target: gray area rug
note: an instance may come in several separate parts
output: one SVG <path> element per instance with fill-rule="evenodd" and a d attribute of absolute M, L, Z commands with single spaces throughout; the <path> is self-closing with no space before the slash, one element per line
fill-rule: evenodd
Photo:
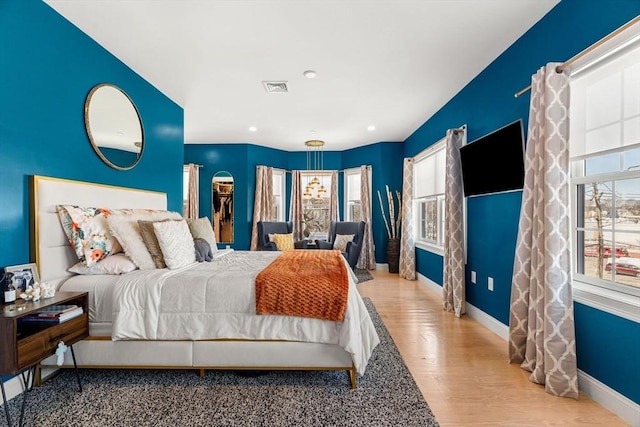
<path fill-rule="evenodd" d="M 204 380 L 193 370 L 81 370 L 83 393 L 78 392 L 76 379 L 72 370 L 66 370 L 29 392 L 24 426 L 137 426 L 171 427 L 182 426 L 371 426 L 434 426 L 438 424 L 403 361 L 393 341 L 370 300 L 364 299 L 381 340 L 370 361 L 365 374 L 358 377 L 358 388 L 351 391 L 346 371 L 270 371 L 263 375 L 248 377 L 229 371 L 207 371 Z M 22 397 L 15 397 L 9 404 L 13 423 L 17 426 Z"/>
<path fill-rule="evenodd" d="M 369 271 L 365 269 L 355 269 L 353 270 L 358 279 L 359 283 L 365 282 L 373 279 L 373 277 Z"/>

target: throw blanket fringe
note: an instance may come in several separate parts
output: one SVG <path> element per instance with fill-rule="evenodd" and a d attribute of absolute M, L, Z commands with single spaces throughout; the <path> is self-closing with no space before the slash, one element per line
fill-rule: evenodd
<path fill-rule="evenodd" d="M 270 314 L 309 317 L 339 322 L 343 322 L 347 303 L 349 284 L 348 272 L 341 251 L 327 250 L 292 250 L 284 252 L 268 266 L 257 275 L 255 283 L 256 309 L 256 314 Z"/>

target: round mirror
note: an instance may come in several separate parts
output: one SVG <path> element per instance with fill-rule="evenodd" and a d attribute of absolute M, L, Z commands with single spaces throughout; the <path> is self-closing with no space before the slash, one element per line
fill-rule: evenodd
<path fill-rule="evenodd" d="M 123 170 L 131 169 L 140 161 L 144 146 L 144 136 L 142 124 L 138 111 L 130 98 L 119 87 L 109 84 L 99 84 L 90 90 L 85 103 L 85 126 L 90 141 L 98 156 L 108 165 L 116 169 Z"/>
<path fill-rule="evenodd" d="M 218 243 L 233 243 L 234 237 L 234 229 L 233 192 L 234 182 L 233 177 L 229 172 L 223 171 L 215 173 L 212 179 L 212 213 L 214 233 Z"/>

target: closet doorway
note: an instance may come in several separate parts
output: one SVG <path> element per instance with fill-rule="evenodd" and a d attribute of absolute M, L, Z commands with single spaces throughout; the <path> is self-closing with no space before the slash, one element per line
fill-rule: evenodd
<path fill-rule="evenodd" d="M 212 220 L 216 242 L 221 243 L 233 243 L 234 237 L 234 227 L 233 196 L 234 184 L 233 177 L 228 171 L 220 171 L 215 173 L 212 179 Z"/>

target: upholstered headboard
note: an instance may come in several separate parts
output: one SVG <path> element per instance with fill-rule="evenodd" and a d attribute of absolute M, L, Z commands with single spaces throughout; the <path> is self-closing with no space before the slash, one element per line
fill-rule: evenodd
<path fill-rule="evenodd" d="M 41 281 L 53 283 L 58 287 L 67 277 L 72 275 L 66 270 L 79 261 L 71 247 L 62 228 L 57 214 L 56 205 L 65 204 L 89 207 L 128 208 L 167 209 L 166 193 L 90 183 L 35 175 L 30 177 L 31 258 L 37 264 Z"/>

